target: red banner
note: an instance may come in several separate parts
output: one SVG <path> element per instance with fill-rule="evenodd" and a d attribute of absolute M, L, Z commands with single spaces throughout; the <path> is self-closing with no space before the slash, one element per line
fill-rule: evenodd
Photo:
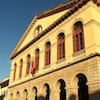
<path fill-rule="evenodd" d="M 30 74 L 32 74 L 33 75 L 35 71 L 35 64 L 34 59 L 31 64 L 30 71 L 29 69 Z"/>

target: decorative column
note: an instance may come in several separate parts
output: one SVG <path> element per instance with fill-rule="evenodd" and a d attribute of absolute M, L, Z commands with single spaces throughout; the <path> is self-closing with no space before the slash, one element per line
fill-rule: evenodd
<path fill-rule="evenodd" d="M 24 76 L 25 77 L 26 76 L 26 72 L 27 68 L 26 59 L 24 59 L 22 72 L 22 78 Z"/>
<path fill-rule="evenodd" d="M 100 81 L 96 81 L 94 82 L 89 82 L 88 84 L 88 88 L 89 100 L 100 100 Z"/>
<path fill-rule="evenodd" d="M 50 100 L 60 100 L 60 90 L 55 88 L 51 90 L 50 91 Z"/>
<path fill-rule="evenodd" d="M 26 95 L 22 94 L 22 100 L 25 100 L 25 96 Z"/>
<path fill-rule="evenodd" d="M 20 94 L 17 98 L 17 100 L 25 100 L 23 98 L 23 94 Z"/>
<path fill-rule="evenodd" d="M 66 93 L 67 100 L 78 100 L 78 87 L 76 86 L 67 86 Z"/>
<path fill-rule="evenodd" d="M 39 61 L 40 59 L 39 66 L 39 70 L 43 70 L 42 69 L 44 66 L 44 48 L 42 46 L 40 49 L 40 57 Z"/>
<path fill-rule="evenodd" d="M 97 58 L 92 60 L 89 65 L 88 68 L 88 77 L 89 75 L 87 86 L 88 84 L 88 88 L 89 100 L 100 100 L 100 61 L 99 56 L 97 60 Z"/>
<path fill-rule="evenodd" d="M 32 93 L 31 91 L 28 97 L 29 100 L 35 100 L 36 93 L 34 92 L 36 91 L 32 91 Z M 38 94 L 37 93 L 37 95 L 38 95 Z"/>
<path fill-rule="evenodd" d="M 51 61 L 51 65 L 50 68 L 51 66 L 54 70 L 54 67 L 56 67 L 57 55 L 57 45 L 56 41 L 52 40 L 53 42 L 51 44 L 51 59 L 50 63 Z M 56 39 L 55 38 L 55 40 L 56 40 Z"/>
<path fill-rule="evenodd" d="M 46 93 L 44 89 L 43 91 L 42 88 L 38 94 L 38 100 L 45 100 Z M 52 100 L 52 99 L 51 98 L 51 100 Z"/>
<path fill-rule="evenodd" d="M 73 52 L 73 37 L 72 33 L 68 33 L 70 34 L 65 35 L 65 51 L 66 49 L 68 53 L 65 53 L 65 57 L 66 57 L 68 63 L 72 62 L 73 60 L 72 56 Z M 69 31 L 71 31 L 70 29 Z M 69 44 L 68 42 L 69 40 Z M 68 30 L 67 29 L 67 31 L 68 31 Z"/>
<path fill-rule="evenodd" d="M 14 72 L 14 68 L 13 63 L 11 63 L 10 76 L 10 80 L 9 84 L 11 84 L 13 82 Z"/>
<path fill-rule="evenodd" d="M 16 72 L 16 73 L 15 77 L 16 75 L 15 79 L 18 80 L 19 79 L 19 75 L 20 65 L 21 64 L 17 63 Z"/>
<path fill-rule="evenodd" d="M 11 97 L 9 91 L 7 95 L 7 100 L 11 100 Z"/>

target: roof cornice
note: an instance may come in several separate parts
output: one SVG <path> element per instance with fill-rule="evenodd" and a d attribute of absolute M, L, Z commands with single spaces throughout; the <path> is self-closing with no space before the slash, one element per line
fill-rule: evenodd
<path fill-rule="evenodd" d="M 100 53 L 95 53 L 91 54 L 79 60 L 72 62 L 69 63 L 64 66 L 58 68 L 53 70 L 54 71 L 50 71 L 37 76 L 34 75 L 33 77 L 20 83 L 17 83 L 10 86 L 8 87 L 11 88 L 17 86 L 30 81 L 33 80 L 37 79 L 44 76 L 52 73 L 55 72 L 59 71 L 59 70 L 67 68 L 79 63 L 80 63 L 93 58 L 96 57 L 100 57 Z"/>
<path fill-rule="evenodd" d="M 55 7 L 45 11 L 37 15 L 37 17 L 38 19 L 49 16 L 62 11 L 70 8 L 74 6 L 78 1 L 76 0 L 71 0 L 67 2 L 65 2 Z"/>
<path fill-rule="evenodd" d="M 35 24 L 37 20 L 37 16 L 35 16 L 30 24 L 24 33 L 22 37 L 16 46 L 12 53 L 11 53 L 9 58 L 13 57 L 12 56 L 13 54 L 14 56 L 14 54 L 18 49 L 28 34 L 32 28 L 34 24 Z"/>
<path fill-rule="evenodd" d="M 13 59 L 14 58 L 26 49 L 38 40 L 49 32 L 53 29 L 58 25 L 62 23 L 63 21 L 69 17 L 74 13 L 77 11 L 87 3 L 89 2 L 87 1 L 93 1 L 97 6 L 100 4 L 98 2 L 94 2 L 96 0 L 81 0 L 77 1 L 79 0 L 73 0 L 78 2 L 66 13 L 57 20 L 54 22 L 48 27 L 43 31 L 35 38 L 26 45 L 20 50 L 11 56 L 10 55 L 10 59 Z"/>

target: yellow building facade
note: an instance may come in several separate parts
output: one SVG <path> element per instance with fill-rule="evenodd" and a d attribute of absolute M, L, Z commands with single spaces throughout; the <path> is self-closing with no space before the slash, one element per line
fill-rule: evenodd
<path fill-rule="evenodd" d="M 11 62 L 10 79 L 8 91 L 8 100 L 64 100 L 99 100 L 100 98 L 100 33 L 100 4 L 99 0 L 69 0 L 69 1 L 59 5 L 51 9 L 39 14 L 35 16 L 30 24 L 24 33 L 22 37 L 11 54 L 10 56 Z M 28 72 L 33 65 L 33 73 Z"/>

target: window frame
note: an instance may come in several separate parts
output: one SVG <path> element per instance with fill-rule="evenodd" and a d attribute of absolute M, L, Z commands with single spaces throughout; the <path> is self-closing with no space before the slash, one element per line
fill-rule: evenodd
<path fill-rule="evenodd" d="M 23 64 L 23 59 L 21 59 L 20 61 L 20 65 L 19 68 L 20 66 L 19 71 L 19 78 L 23 77 L 22 76 L 22 72 Z"/>
<path fill-rule="evenodd" d="M 29 53 L 27 56 L 26 69 L 26 75 L 29 75 L 29 71 L 31 63 L 31 55 Z"/>
<path fill-rule="evenodd" d="M 57 42 L 57 60 L 60 60 L 65 58 L 65 35 L 62 31 L 59 35 L 58 33 Z"/>
<path fill-rule="evenodd" d="M 40 51 L 41 50 L 37 49 L 35 51 L 35 70 L 38 70 L 39 69 L 39 65 L 40 55 Z"/>
<path fill-rule="evenodd" d="M 75 53 L 79 52 L 85 48 L 84 37 L 83 24 L 81 21 L 77 21 L 73 26 L 73 52 Z"/>
<path fill-rule="evenodd" d="M 17 67 L 17 64 L 15 62 L 14 67 L 13 77 L 13 81 L 15 81 L 16 77 L 16 73 L 17 69 L 16 71 Z"/>
<path fill-rule="evenodd" d="M 38 25 L 38 27 L 37 25 L 34 31 L 35 35 L 35 37 L 39 35 L 42 31 L 43 29 L 42 25 Z"/>
<path fill-rule="evenodd" d="M 51 42 L 49 41 L 45 43 L 45 66 L 46 66 L 50 65 L 51 61 Z"/>

